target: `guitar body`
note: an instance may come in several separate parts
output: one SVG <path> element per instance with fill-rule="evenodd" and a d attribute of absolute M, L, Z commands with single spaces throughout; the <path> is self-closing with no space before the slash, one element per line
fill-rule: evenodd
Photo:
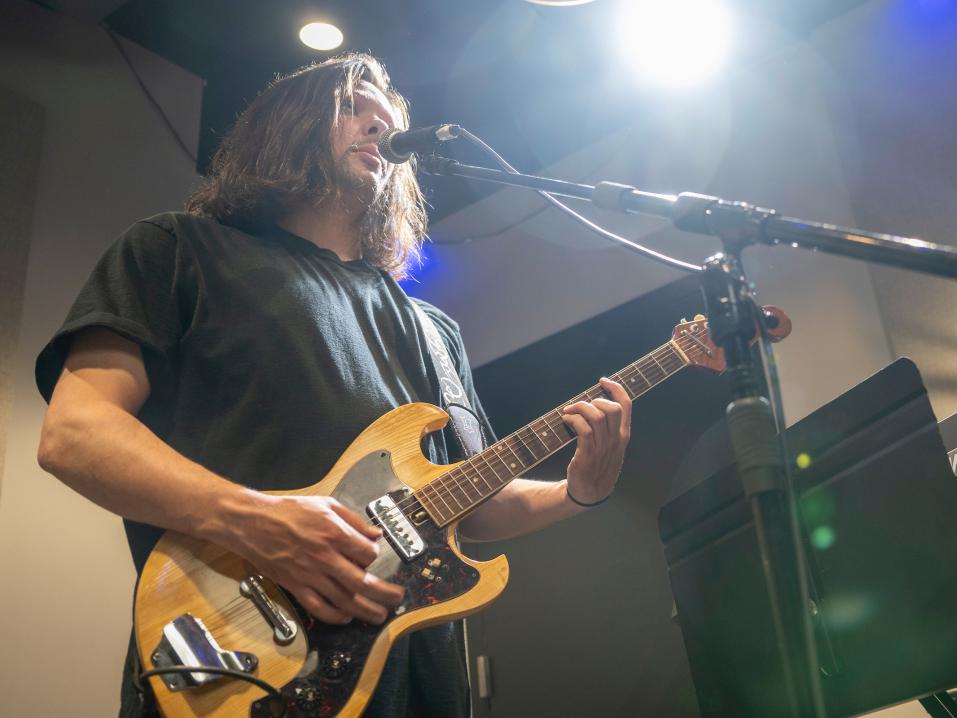
<path fill-rule="evenodd" d="M 415 526 L 425 550 L 408 560 L 383 541 L 378 559 L 367 569 L 377 577 L 406 586 L 405 600 L 380 627 L 356 620 L 345 626 L 328 625 L 312 619 L 281 590 L 240 557 L 216 545 L 168 530 L 148 558 L 137 587 L 134 620 L 137 645 L 144 670 L 182 662 L 164 658 L 162 646 L 178 645 L 177 632 L 170 638 L 170 623 L 186 614 L 200 621 L 218 650 L 235 653 L 248 673 L 284 691 L 288 716 L 359 716 L 370 700 L 393 643 L 405 633 L 477 612 L 498 597 L 508 581 L 508 564 L 504 555 L 487 562 L 474 562 L 460 552 L 455 535 L 456 521 L 442 528 L 429 518 Z M 421 453 L 421 440 L 427 433 L 441 429 L 449 418 L 439 407 L 418 403 L 397 408 L 378 419 L 353 442 L 321 483 L 285 495 L 330 495 L 363 517 L 369 503 L 387 495 L 401 506 L 404 497 L 449 471 L 450 467 L 431 464 Z M 163 715 L 169 718 L 271 715 L 265 691 L 248 682 L 226 677 L 185 688 L 185 677 L 155 676 L 149 678 Z M 293 638 L 280 638 L 262 606 L 242 591 L 252 576 L 274 608 L 297 627 Z M 171 690 L 166 681 L 179 680 L 183 690 Z"/>

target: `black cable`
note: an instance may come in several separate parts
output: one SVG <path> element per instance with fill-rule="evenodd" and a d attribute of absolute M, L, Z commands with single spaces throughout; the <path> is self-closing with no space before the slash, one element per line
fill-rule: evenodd
<path fill-rule="evenodd" d="M 475 240 L 486 239 L 499 236 L 504 233 L 529 221 L 540 215 L 550 207 L 550 203 L 546 203 L 522 217 L 512 221 L 494 230 L 478 234 L 469 235 L 458 239 L 444 240 L 434 241 L 435 244 L 444 245 L 452 245 L 467 244 Z M 589 172 L 584 175 L 586 178 L 591 176 L 600 169 L 601 166 L 596 166 L 594 170 Z"/>
<path fill-rule="evenodd" d="M 675 259 L 667 255 L 655 251 L 611 232 L 603 228 L 579 214 L 547 192 L 536 189 L 537 193 L 563 212 L 603 238 L 610 240 L 635 251 L 647 257 L 665 264 L 674 269 L 679 269 L 694 273 L 702 271 L 703 267 Z M 510 173 L 515 174 L 519 172 L 513 167 L 493 149 L 480 139 L 466 129 L 462 128 L 460 135 L 478 146 L 491 156 L 503 169 Z"/>
<path fill-rule="evenodd" d="M 499 228 L 495 230 L 479 234 L 469 235 L 460 239 L 444 240 L 434 241 L 435 244 L 442 245 L 467 244 L 475 240 L 487 239 L 498 236 L 538 216 L 548 209 L 549 205 L 545 204 L 532 212 Z"/>
<path fill-rule="evenodd" d="M 147 87 L 116 35 L 104 23 L 102 27 L 116 47 L 138 84 L 147 99 L 156 111 L 180 148 L 196 167 L 197 159 L 189 149 L 177 131 L 166 113 Z"/>
<path fill-rule="evenodd" d="M 158 675 L 172 674 L 183 675 L 195 673 L 205 673 L 225 676 L 246 681 L 260 688 L 268 693 L 273 697 L 285 701 L 285 698 L 279 690 L 267 682 L 261 679 L 241 671 L 219 667 L 203 666 L 191 666 L 179 665 L 153 669 L 140 673 L 136 680 L 141 690 L 145 690 L 146 686 L 144 679 Z"/>

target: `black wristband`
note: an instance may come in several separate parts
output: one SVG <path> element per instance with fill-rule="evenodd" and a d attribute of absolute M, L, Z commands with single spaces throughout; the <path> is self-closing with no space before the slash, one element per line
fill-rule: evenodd
<path fill-rule="evenodd" d="M 584 508 L 589 508 L 597 506 L 608 500 L 611 495 L 610 493 L 605 497 L 593 503 L 586 503 L 579 500 L 574 497 L 569 490 L 567 480 L 566 482 L 566 496 L 575 504 Z"/>

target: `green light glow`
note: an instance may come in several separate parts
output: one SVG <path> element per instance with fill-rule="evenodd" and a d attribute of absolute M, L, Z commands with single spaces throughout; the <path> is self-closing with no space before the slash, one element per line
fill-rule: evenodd
<path fill-rule="evenodd" d="M 831 547 L 836 542 L 836 535 L 833 529 L 829 526 L 825 525 L 821 525 L 812 532 L 810 538 L 811 545 L 818 550 L 825 550 Z"/>

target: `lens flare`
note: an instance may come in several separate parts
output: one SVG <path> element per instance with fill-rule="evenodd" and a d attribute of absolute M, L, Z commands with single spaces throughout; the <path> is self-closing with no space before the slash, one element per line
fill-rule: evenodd
<path fill-rule="evenodd" d="M 621 50 L 632 64 L 641 79 L 655 84 L 675 86 L 688 86 L 698 83 L 720 70 L 728 47 L 730 35 L 730 19 L 728 10 L 717 0 L 633 0 L 625 5 L 619 26 Z"/>
<path fill-rule="evenodd" d="M 822 525 L 813 530 L 810 536 L 810 542 L 813 547 L 819 550 L 827 550 L 836 542 L 836 533 L 830 526 Z"/>

